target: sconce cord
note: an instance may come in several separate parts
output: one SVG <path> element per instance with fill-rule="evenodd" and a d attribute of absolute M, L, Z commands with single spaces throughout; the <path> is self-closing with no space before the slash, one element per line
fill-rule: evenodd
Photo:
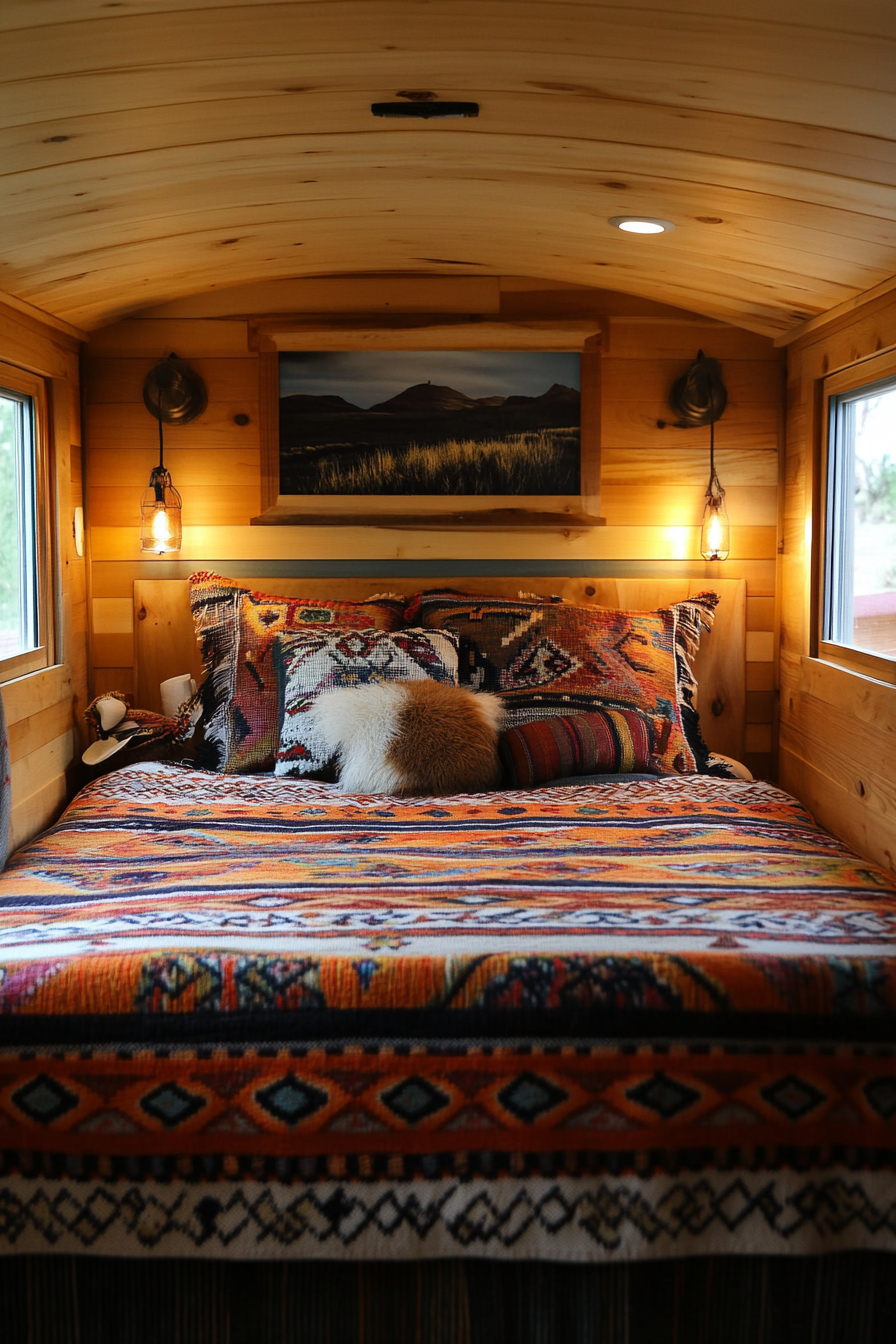
<path fill-rule="evenodd" d="M 159 453 L 159 466 L 153 475 L 153 479 L 157 503 L 165 503 L 164 472 L 164 466 L 163 453 L 164 449 L 163 438 L 162 403 L 162 392 L 160 386 L 158 396 Z"/>
<path fill-rule="evenodd" d="M 712 481 L 716 475 L 714 461 L 714 425 L 715 421 L 711 419 L 710 426 L 710 454 L 711 476 Z M 160 422 L 160 432 L 161 430 L 161 420 Z"/>
<path fill-rule="evenodd" d="M 714 428 L 715 420 L 710 422 L 710 476 L 705 498 L 719 505 L 724 498 L 725 494 L 717 475 L 714 460 Z"/>

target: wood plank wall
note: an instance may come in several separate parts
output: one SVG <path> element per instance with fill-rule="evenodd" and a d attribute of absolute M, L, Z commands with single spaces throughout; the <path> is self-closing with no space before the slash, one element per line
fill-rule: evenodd
<path fill-rule="evenodd" d="M 75 554 L 72 511 L 82 504 L 82 462 L 79 383 L 79 340 L 18 310 L 0 303 L 0 359 L 48 379 L 51 483 L 56 495 L 55 562 L 59 578 L 56 627 L 56 666 L 0 685 L 9 730 L 12 798 L 10 849 L 17 847 L 53 821 L 79 781 L 78 763 L 84 738 L 83 711 L 87 703 L 87 628 L 86 561 Z"/>
<path fill-rule="evenodd" d="M 234 575 L 315 572 L 346 561 L 369 573 L 427 572 L 513 574 L 542 573 L 646 576 L 746 578 L 748 643 L 746 759 L 755 773 L 767 776 L 775 770 L 774 644 L 778 531 L 778 452 L 783 407 L 783 357 L 765 337 L 703 319 L 637 316 L 637 301 L 627 300 L 625 314 L 593 322 L 603 332 L 601 437 L 605 526 L 487 533 L 479 530 L 413 531 L 371 527 L 248 527 L 260 506 L 257 355 L 249 348 L 246 320 L 160 317 L 128 320 L 92 334 L 86 366 L 86 433 L 92 568 L 92 683 L 94 690 L 134 690 L 133 581 L 145 577 L 185 577 L 195 568 L 210 568 Z M 139 497 L 157 457 L 156 424 L 142 405 L 142 379 L 156 360 L 172 351 L 191 362 L 208 383 L 209 408 L 195 423 L 166 431 L 166 461 L 184 498 L 184 544 L 179 561 L 139 557 Z M 708 471 L 708 430 L 658 429 L 656 420 L 668 418 L 667 392 L 701 348 L 722 360 L 731 399 L 717 431 L 717 461 L 732 519 L 732 553 L 725 565 L 707 565 L 699 558 L 699 530 Z M 540 348 L 538 330 L 521 336 L 517 326 L 511 348 Z M 408 342 L 432 343 L 432 333 L 407 331 Z M 538 315 L 550 319 L 550 302 L 541 295 Z M 344 310 L 338 323 L 351 349 Z M 240 428 L 233 419 L 248 414 L 250 423 Z M 565 348 L 581 348 L 583 332 Z"/>
<path fill-rule="evenodd" d="M 784 502 L 784 552 L 782 556 L 780 759 L 781 783 L 804 801 L 823 824 L 863 854 L 896 872 L 896 688 L 810 657 L 812 651 L 815 586 L 813 580 L 813 537 L 818 531 L 818 467 L 821 449 L 822 382 L 825 376 L 896 345 L 896 295 L 887 294 L 798 339 L 789 349 L 787 436 Z"/>

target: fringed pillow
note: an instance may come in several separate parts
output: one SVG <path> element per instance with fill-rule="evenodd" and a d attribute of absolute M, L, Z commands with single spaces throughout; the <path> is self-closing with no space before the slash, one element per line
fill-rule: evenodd
<path fill-rule="evenodd" d="M 200 692 L 202 708 L 202 732 L 197 758 L 199 764 L 228 773 L 268 772 L 274 768 L 278 737 L 278 690 L 273 658 L 274 641 L 282 631 L 307 628 L 397 629 L 401 625 L 405 599 L 384 596 L 362 601 L 322 601 L 279 597 L 248 590 L 232 579 L 201 571 L 190 578 L 191 607 L 197 636 L 201 641 L 205 680 Z"/>
<path fill-rule="evenodd" d="M 664 773 L 653 754 L 654 728 L 652 719 L 636 711 L 606 709 L 579 715 L 559 716 L 529 722 L 501 733 L 499 748 L 506 783 L 511 787 L 528 787 L 571 776 L 593 774 Z"/>
<path fill-rule="evenodd" d="M 534 720 L 611 708 L 640 711 L 654 720 L 654 755 L 659 769 L 667 773 L 688 773 L 706 770 L 707 750 L 701 738 L 694 700 L 693 660 L 702 630 L 710 628 L 718 596 L 707 592 L 653 612 L 631 612 L 550 602 L 474 599 L 458 594 L 436 592 L 419 594 L 409 610 L 424 627 L 452 630 L 459 638 L 459 682 L 475 689 L 500 693 L 505 703 L 507 727 L 515 727 Z"/>
<path fill-rule="evenodd" d="M 315 732 L 338 757 L 340 785 L 344 792 L 440 796 L 486 791 L 498 787 L 501 771 L 497 750 L 499 725 L 504 711 L 499 698 L 428 680 L 384 683 L 334 691 L 319 698 L 308 713 Z"/>
<path fill-rule="evenodd" d="M 378 630 L 308 629 L 281 633 L 274 646 L 280 690 L 280 731 L 274 774 L 285 776 L 315 773 L 327 767 L 335 751 L 321 734 L 311 711 L 319 697 L 342 688 L 358 688 L 370 683 L 432 681 L 457 686 L 457 639 L 449 632 L 414 629 L 392 632 Z"/>

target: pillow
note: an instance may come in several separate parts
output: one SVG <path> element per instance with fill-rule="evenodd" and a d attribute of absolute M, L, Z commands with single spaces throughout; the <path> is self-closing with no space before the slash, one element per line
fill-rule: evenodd
<path fill-rule="evenodd" d="M 455 589 L 431 589 L 415 593 L 406 600 L 407 604 L 404 613 L 404 619 L 408 624 L 438 625 L 438 620 L 434 620 L 434 613 L 441 611 L 449 612 L 476 609 L 484 606 L 490 609 L 513 608 L 513 609 L 539 607 L 546 605 L 564 605 L 560 597 L 548 597 L 520 590 L 516 598 L 504 598 Z"/>
<path fill-rule="evenodd" d="M 456 594 L 433 592 L 419 594 L 412 607 L 422 627 L 450 629 L 459 636 L 459 682 L 475 689 L 500 693 L 505 700 L 507 727 L 513 727 L 537 719 L 609 708 L 638 710 L 654 719 L 654 754 L 659 771 L 685 773 L 706 769 L 707 755 L 692 697 L 696 686 L 692 666 L 702 630 L 710 628 L 718 596 L 708 592 L 653 612 L 629 612 L 593 607 L 496 599 L 469 599 Z"/>
<path fill-rule="evenodd" d="M 736 779 L 751 782 L 754 778 L 748 767 L 738 760 L 716 752 L 709 752 L 707 769 L 706 773 L 721 778 Z"/>
<path fill-rule="evenodd" d="M 338 752 L 340 786 L 344 792 L 439 796 L 484 791 L 499 787 L 501 773 L 497 730 L 504 710 L 498 697 L 427 680 L 374 684 L 332 691 L 321 696 L 307 713 L 315 732 L 331 752 Z"/>
<path fill-rule="evenodd" d="M 559 715 L 548 719 L 532 721 L 506 731 L 500 736 L 499 751 L 508 787 L 526 787 L 570 776 L 593 774 L 665 773 L 653 759 L 653 720 L 637 711 L 607 709 L 574 716 Z"/>
<path fill-rule="evenodd" d="M 401 625 L 405 599 L 383 596 L 361 601 L 321 601 L 278 597 L 248 590 L 229 578 L 199 571 L 190 578 L 190 597 L 195 629 L 201 644 L 206 677 L 200 692 L 203 734 L 197 753 L 197 764 L 228 773 L 248 773 L 273 770 L 277 747 L 278 713 L 277 685 L 273 662 L 273 645 L 279 632 L 307 626 L 395 630 Z"/>
<path fill-rule="evenodd" d="M 359 630 L 334 628 L 297 630 L 282 633 L 275 642 L 274 655 L 280 690 L 280 732 L 274 773 L 281 776 L 304 775 L 324 769 L 335 752 L 316 728 L 309 712 L 319 696 L 336 689 L 380 682 L 434 680 L 454 687 L 457 682 L 457 638 L 448 632 L 413 629 L 389 633 L 378 629 Z"/>

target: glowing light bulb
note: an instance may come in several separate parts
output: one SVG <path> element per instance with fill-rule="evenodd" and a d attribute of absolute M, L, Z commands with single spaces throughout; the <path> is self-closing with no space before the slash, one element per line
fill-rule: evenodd
<path fill-rule="evenodd" d="M 141 529 L 140 533 L 141 551 L 159 554 L 176 553 L 181 549 L 182 531 L 182 498 L 171 482 L 170 475 L 160 462 L 159 466 L 153 469 L 148 486 L 141 499 Z"/>
<path fill-rule="evenodd" d="M 161 544 L 167 543 L 171 537 L 171 530 L 168 515 L 165 508 L 158 508 L 155 513 L 152 524 L 152 534 L 155 541 Z"/>
<path fill-rule="evenodd" d="M 709 549 L 715 552 L 719 551 L 722 547 L 723 539 L 723 530 L 721 522 L 717 513 L 713 513 L 709 521 L 707 532 L 707 541 Z"/>

